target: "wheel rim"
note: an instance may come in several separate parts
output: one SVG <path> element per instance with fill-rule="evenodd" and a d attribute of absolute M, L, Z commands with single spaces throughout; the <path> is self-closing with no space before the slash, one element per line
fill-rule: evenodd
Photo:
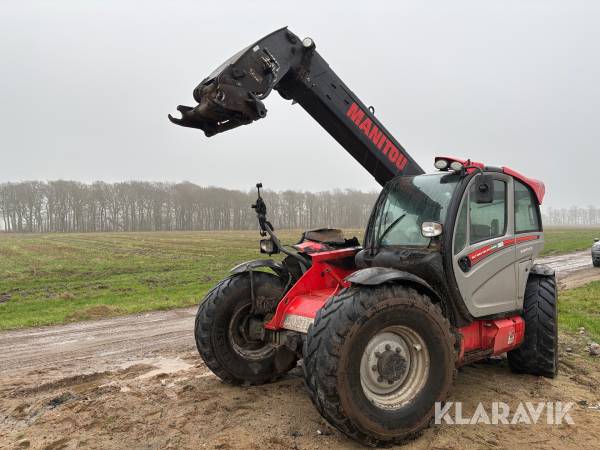
<path fill-rule="evenodd" d="M 251 304 L 247 304 L 235 310 L 229 323 L 228 336 L 232 349 L 239 355 L 246 359 L 251 359 L 259 360 L 263 359 L 273 351 L 273 346 L 263 341 L 253 341 L 248 338 L 248 328 L 249 319 L 254 318 L 262 320 L 263 316 L 255 316 L 250 314 Z"/>
<path fill-rule="evenodd" d="M 392 326 L 382 330 L 372 337 L 365 348 L 361 358 L 360 373 L 360 380 L 363 391 L 368 400 L 378 407 L 386 409 L 398 409 L 416 397 L 426 383 L 429 372 L 430 360 L 428 351 L 424 341 L 418 333 L 410 328 L 403 326 Z"/>

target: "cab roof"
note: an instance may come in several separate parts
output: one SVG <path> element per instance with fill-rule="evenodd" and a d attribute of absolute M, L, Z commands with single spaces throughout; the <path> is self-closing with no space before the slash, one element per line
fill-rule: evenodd
<path fill-rule="evenodd" d="M 437 156 L 434 161 L 442 160 L 446 160 L 450 163 L 455 161 L 460 163 L 466 167 L 471 166 L 479 168 L 485 171 L 493 171 L 500 172 L 517 179 L 529 187 L 535 194 L 538 204 L 542 204 L 545 194 L 545 186 L 543 182 L 539 180 L 527 177 L 524 175 L 511 168 L 504 166 L 500 168 L 489 167 L 480 162 L 472 161 L 468 159 L 466 160 L 454 157 L 441 156 Z"/>

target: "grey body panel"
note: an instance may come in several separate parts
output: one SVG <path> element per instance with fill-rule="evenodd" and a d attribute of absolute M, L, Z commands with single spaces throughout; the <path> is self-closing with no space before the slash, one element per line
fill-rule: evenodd
<path fill-rule="evenodd" d="M 467 223 L 466 236 L 467 245 L 458 253 L 452 256 L 452 262 L 455 279 L 464 302 L 470 314 L 474 317 L 488 316 L 522 309 L 526 283 L 535 259 L 539 254 L 544 245 L 543 232 L 530 232 L 522 234 L 529 236 L 538 235 L 537 239 L 528 241 L 513 245 L 505 245 L 506 242 L 513 242 L 521 234 L 515 234 L 514 205 L 514 181 L 511 177 L 501 173 L 490 173 L 495 180 L 506 182 L 506 213 L 505 217 L 506 225 L 504 235 L 490 239 L 470 244 L 470 225 Z M 498 246 L 498 249 L 475 264 L 467 271 L 462 269 L 459 262 L 474 252 L 489 246 Z M 467 189 L 461 203 L 461 208 L 464 202 L 469 202 L 469 194 L 471 185 L 476 182 L 477 177 L 474 177 Z M 456 242 L 456 231 L 454 239 Z"/>
<path fill-rule="evenodd" d="M 527 233 L 528 236 L 538 236 L 537 240 L 528 241 L 516 244 L 515 249 L 517 264 L 517 308 L 522 310 L 526 286 L 529 275 L 535 270 L 537 274 L 545 274 L 552 270 L 546 266 L 534 264 L 535 259 L 538 257 L 544 246 L 544 236 L 542 232 Z M 519 234 L 515 235 L 518 239 Z"/>

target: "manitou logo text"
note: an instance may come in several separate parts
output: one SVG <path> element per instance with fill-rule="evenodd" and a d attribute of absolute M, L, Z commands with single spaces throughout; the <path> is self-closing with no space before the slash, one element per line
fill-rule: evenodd
<path fill-rule="evenodd" d="M 365 112 L 355 103 L 353 103 L 348 110 L 346 115 L 350 118 L 369 139 L 396 167 L 399 171 L 403 171 L 408 161 L 407 159 L 398 149 L 372 121 L 371 119 L 365 117 Z"/>

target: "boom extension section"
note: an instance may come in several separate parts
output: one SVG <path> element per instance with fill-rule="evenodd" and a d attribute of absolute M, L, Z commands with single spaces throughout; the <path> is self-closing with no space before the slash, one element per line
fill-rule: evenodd
<path fill-rule="evenodd" d="M 194 90 L 193 95 L 198 105 L 194 107 L 178 105 L 182 118 L 168 117 L 172 122 L 182 126 L 201 129 L 209 137 L 265 117 L 267 111 L 263 101 L 274 88 L 284 98 L 298 103 L 368 171 L 381 185 L 398 175 L 415 175 L 425 173 L 406 151 L 375 117 L 373 108 L 367 108 L 333 71 L 315 49 L 314 41 L 309 38 L 301 40 L 285 27 L 266 36 L 233 56 L 202 81 Z"/>

